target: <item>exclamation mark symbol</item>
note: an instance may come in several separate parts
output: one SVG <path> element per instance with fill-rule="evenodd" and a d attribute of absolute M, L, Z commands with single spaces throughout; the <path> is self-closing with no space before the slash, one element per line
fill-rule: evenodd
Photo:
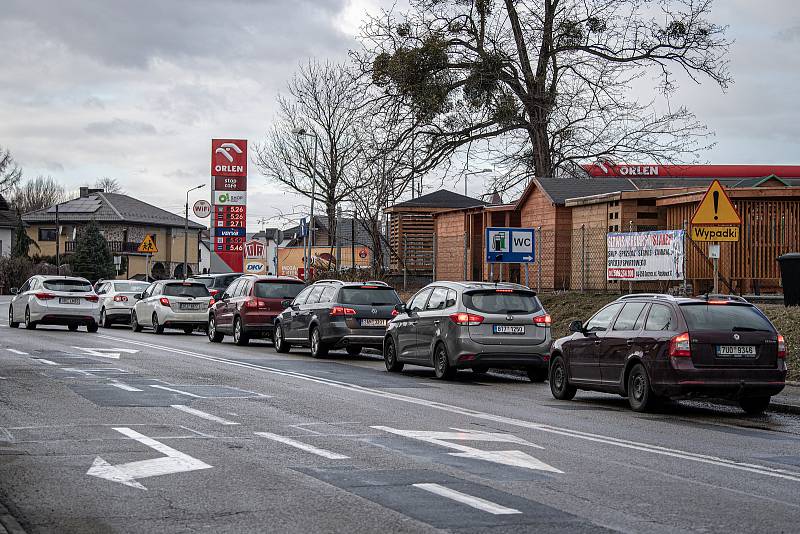
<path fill-rule="evenodd" d="M 718 220 L 718 214 L 717 216 L 718 211 L 719 199 L 719 192 L 714 190 L 713 194 L 714 212 L 715 212 L 714 219 L 714 220 Z"/>

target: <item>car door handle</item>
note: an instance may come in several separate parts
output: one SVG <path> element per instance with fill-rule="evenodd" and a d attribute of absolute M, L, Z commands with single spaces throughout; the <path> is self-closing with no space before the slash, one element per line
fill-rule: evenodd
<path fill-rule="evenodd" d="M 627 345 L 630 346 L 634 344 L 634 340 L 632 339 L 627 339 L 626 342 Z"/>
<path fill-rule="evenodd" d="M 412 322 L 410 322 L 409 325 L 411 326 L 415 326 L 419 323 L 416 321 Z"/>
<path fill-rule="evenodd" d="M 602 342 L 599 340 L 594 340 L 594 344 L 597 345 L 598 345 Z"/>
<path fill-rule="evenodd" d="M 441 321 L 440 320 L 436 320 L 432 323 L 435 325 L 439 325 Z"/>

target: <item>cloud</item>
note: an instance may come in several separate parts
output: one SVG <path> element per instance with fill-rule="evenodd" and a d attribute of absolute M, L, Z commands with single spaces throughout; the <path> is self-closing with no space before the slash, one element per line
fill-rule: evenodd
<path fill-rule="evenodd" d="M 152 135 L 156 135 L 156 129 L 152 124 L 116 118 L 109 121 L 89 123 L 84 129 L 85 132 L 93 135 L 108 136 L 123 136 Z"/>

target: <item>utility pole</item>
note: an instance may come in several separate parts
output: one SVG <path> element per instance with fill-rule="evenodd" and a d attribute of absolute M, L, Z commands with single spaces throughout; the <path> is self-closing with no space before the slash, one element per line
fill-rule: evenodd
<path fill-rule="evenodd" d="M 189 223 L 188 214 L 188 209 L 189 193 L 194 190 L 200 189 L 206 186 L 202 184 L 192 188 L 186 191 L 185 216 L 184 241 L 184 250 L 183 275 L 183 280 L 187 279 L 188 275 L 188 221 Z"/>
<path fill-rule="evenodd" d="M 55 209 L 56 231 L 56 260 L 57 274 L 60 274 L 60 231 L 59 208 L 59 204 L 56 204 Z"/>

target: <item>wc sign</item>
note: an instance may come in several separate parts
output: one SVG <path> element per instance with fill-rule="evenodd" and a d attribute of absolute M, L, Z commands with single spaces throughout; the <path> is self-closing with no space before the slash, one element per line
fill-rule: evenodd
<path fill-rule="evenodd" d="M 531 263 L 535 261 L 535 240 L 533 228 L 490 227 L 486 229 L 486 258 L 488 263 Z"/>

